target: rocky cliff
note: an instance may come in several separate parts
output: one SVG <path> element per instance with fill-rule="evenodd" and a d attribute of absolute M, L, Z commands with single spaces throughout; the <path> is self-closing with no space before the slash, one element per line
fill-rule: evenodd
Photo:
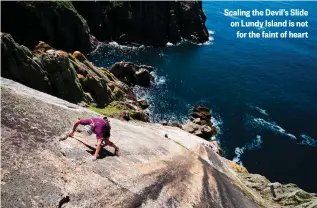
<path fill-rule="evenodd" d="M 5 1 L 1 3 L 1 32 L 10 33 L 15 38 L 17 42 L 26 46 L 32 49 L 40 41 L 46 42 L 56 48 L 62 48 L 63 50 L 70 51 L 80 50 L 86 53 L 91 51 L 96 43 L 84 18 L 79 14 L 70 1 L 35 1 L 31 2 L 15 1 Z"/>
<path fill-rule="evenodd" d="M 91 30 L 98 40 L 105 41 L 113 40 L 123 44 L 141 44 L 155 46 L 165 46 L 167 42 L 176 43 L 181 41 L 181 37 L 197 43 L 208 41 L 209 34 L 205 25 L 206 17 L 202 9 L 202 2 L 192 1 L 181 2 L 181 1 L 174 2 L 170 1 L 160 2 L 127 1 L 123 2 L 91 1 L 74 1 L 73 3 L 78 12 L 86 19 Z"/>
<path fill-rule="evenodd" d="M 316 207 L 317 200 L 316 195 L 305 192 L 294 185 L 283 185 L 276 183 L 271 183 L 263 177 L 256 175 L 248 174 L 245 169 L 215 154 L 208 142 L 178 128 L 134 121 L 126 122 L 114 119 L 109 119 L 112 127 L 111 140 L 122 149 L 119 157 L 113 156 L 113 149 L 105 146 L 102 150 L 101 157 L 96 161 L 91 161 L 91 156 L 95 149 L 96 142 L 94 136 L 85 136 L 83 132 L 76 132 L 74 138 L 66 138 L 66 134 L 78 118 L 85 118 L 99 115 L 87 109 L 17 83 L 13 81 L 1 78 L 1 199 L 1 207 L 180 207 L 299 207 L 303 208 Z"/>
<path fill-rule="evenodd" d="M 49 45 L 41 41 L 36 46 L 34 52 L 26 47 L 15 42 L 11 35 L 2 33 L 1 40 L 2 76 L 17 81 L 30 87 L 80 105 L 85 106 L 95 105 L 101 109 L 110 104 L 116 104 L 121 101 L 123 104 L 130 103 L 128 109 L 126 104 L 121 110 L 132 110 L 138 112 L 132 114 L 137 118 L 144 120 L 149 120 L 142 110 L 143 108 L 137 101 L 137 97 L 133 94 L 132 86 L 137 85 L 149 87 L 154 80 L 152 75 L 153 67 L 142 65 L 137 65 L 126 62 L 118 62 L 108 69 L 97 67 L 92 63 L 88 61 L 84 55 L 78 51 L 70 53 L 60 50 L 56 50 Z"/>
<path fill-rule="evenodd" d="M 60 48 L 68 52 L 77 50 L 87 53 L 97 46 L 98 41 L 117 41 L 122 44 L 142 44 L 154 46 L 165 46 L 167 42 L 178 43 L 183 38 L 199 43 L 208 41 L 208 32 L 205 26 L 206 17 L 202 10 L 202 2 L 108 2 L 98 1 L 74 2 L 68 1 L 22 2 L 1 2 L 2 19 L 1 17 L 2 32 L 10 33 L 17 42 L 31 49 L 40 41 L 44 41 L 55 48 Z"/>

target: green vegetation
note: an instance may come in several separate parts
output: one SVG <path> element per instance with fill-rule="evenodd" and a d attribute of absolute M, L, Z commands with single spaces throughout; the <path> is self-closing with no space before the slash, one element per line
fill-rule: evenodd
<path fill-rule="evenodd" d="M 177 141 L 174 141 L 175 143 L 181 146 L 186 149 L 187 149 L 183 144 Z"/>
<path fill-rule="evenodd" d="M 116 106 L 110 105 L 106 106 L 108 107 L 102 108 L 98 108 L 92 105 L 91 104 L 88 108 L 91 110 L 103 115 L 111 117 L 113 114 L 118 113 L 124 112 L 125 111 L 121 109 Z"/>

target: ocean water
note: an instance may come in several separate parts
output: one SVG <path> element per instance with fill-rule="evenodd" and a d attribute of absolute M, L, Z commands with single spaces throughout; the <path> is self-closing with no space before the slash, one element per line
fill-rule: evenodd
<path fill-rule="evenodd" d="M 131 61 L 135 63 L 149 64 L 155 67 L 156 84 L 150 89 L 136 87 L 135 91 L 139 96 L 148 98 L 152 104 L 150 108 L 152 120 L 157 122 L 164 120 L 185 120 L 192 105 L 201 104 L 211 108 L 214 120 L 220 130 L 217 138 L 225 152 L 226 157 L 246 166 L 249 172 L 262 174 L 272 181 L 278 181 L 282 183 L 295 183 L 301 188 L 311 192 L 317 192 L 317 47 L 317 2 L 236 2 L 204 2 L 203 7 L 207 17 L 206 24 L 210 34 L 210 39 L 207 43 L 198 45 L 185 41 L 177 45 L 168 44 L 165 49 L 156 49 L 149 47 L 126 47 L 118 45 L 114 42 L 110 44 L 102 44 L 87 57 L 99 66 L 107 67 L 118 61 Z M 269 9 L 304 9 L 309 11 L 309 17 L 265 17 L 269 20 L 278 20 L 309 21 L 309 28 L 296 28 L 291 31 L 309 33 L 309 39 L 236 39 L 236 28 L 229 27 L 230 22 L 248 18 L 238 17 L 227 17 L 223 15 L 224 9 L 236 10 L 241 9 L 249 10 L 256 9 L 260 10 Z M 270 30 L 280 32 L 286 30 L 281 28 Z M 262 19 L 254 17 L 250 20 Z M 269 31 L 269 28 L 259 29 Z"/>

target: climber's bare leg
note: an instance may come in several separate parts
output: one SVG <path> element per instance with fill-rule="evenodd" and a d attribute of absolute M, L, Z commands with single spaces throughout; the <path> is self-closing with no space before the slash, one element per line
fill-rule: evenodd
<path fill-rule="evenodd" d="M 118 154 L 119 149 L 114 143 L 109 140 L 109 136 L 107 139 L 106 137 L 103 141 L 105 142 L 105 145 L 108 145 L 115 148 L 115 154 Z"/>

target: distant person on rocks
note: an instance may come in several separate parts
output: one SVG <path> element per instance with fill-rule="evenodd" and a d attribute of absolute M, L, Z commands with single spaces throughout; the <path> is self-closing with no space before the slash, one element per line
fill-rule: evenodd
<path fill-rule="evenodd" d="M 101 147 L 102 142 L 104 142 L 106 146 L 107 145 L 111 146 L 115 148 L 115 155 L 118 155 L 119 151 L 119 148 L 109 140 L 111 127 L 110 126 L 110 121 L 105 117 L 103 118 L 97 118 L 83 119 L 79 120 L 74 124 L 72 132 L 69 133 L 69 136 L 72 137 L 74 136 L 74 133 L 79 124 L 88 126 L 91 130 L 90 131 L 95 133 L 96 135 L 97 141 L 97 145 L 95 153 L 92 160 L 96 160 L 99 156 L 99 154 Z"/>

